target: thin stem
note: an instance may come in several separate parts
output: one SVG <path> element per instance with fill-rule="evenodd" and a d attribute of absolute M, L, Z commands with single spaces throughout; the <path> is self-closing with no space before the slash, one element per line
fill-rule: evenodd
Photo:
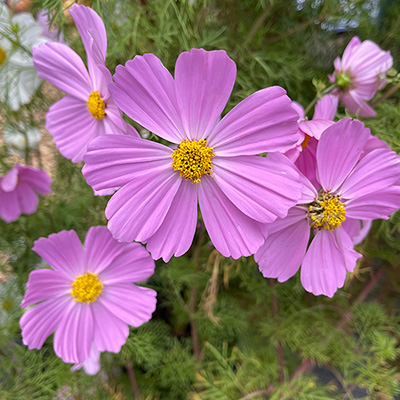
<path fill-rule="evenodd" d="M 279 382 L 282 383 L 284 382 L 284 366 L 283 351 L 281 343 L 279 339 L 277 341 L 277 354 L 278 368 Z M 277 299 L 275 294 L 274 283 L 272 279 L 270 279 L 269 282 L 272 289 L 272 305 L 276 329 L 277 329 L 278 321 L 278 311 L 279 313 Z"/>
<path fill-rule="evenodd" d="M 271 385 L 265 389 L 259 390 L 246 395 L 245 396 L 240 398 L 239 400 L 247 400 L 256 397 L 260 396 L 267 395 L 275 390 L 275 387 Z"/>
<path fill-rule="evenodd" d="M 325 95 L 330 93 L 336 86 L 336 84 L 332 84 L 321 92 L 321 93 L 316 94 L 316 95 L 314 98 L 308 105 L 305 109 L 304 113 L 305 117 L 311 109 L 319 99 L 323 97 Z"/>
<path fill-rule="evenodd" d="M 127 362 L 126 365 L 127 370 L 132 389 L 133 397 L 135 399 L 141 399 L 141 396 L 137 383 L 134 373 L 133 366 L 131 362 Z"/>
<path fill-rule="evenodd" d="M 265 8 L 263 12 L 255 22 L 245 39 L 243 43 L 243 47 L 246 47 L 250 42 L 256 33 L 270 13 L 270 12 L 272 8 L 272 3 L 269 3 Z"/>
<path fill-rule="evenodd" d="M 377 99 L 373 102 L 371 104 L 372 107 L 374 107 L 381 102 L 389 97 L 399 89 L 400 87 L 399 85 L 396 85 L 390 88 L 390 89 Z"/>

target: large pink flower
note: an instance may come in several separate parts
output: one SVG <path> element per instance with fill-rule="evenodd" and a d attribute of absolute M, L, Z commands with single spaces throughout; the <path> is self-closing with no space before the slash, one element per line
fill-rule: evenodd
<path fill-rule="evenodd" d="M 33 250 L 43 258 L 52 269 L 42 269 L 31 272 L 27 286 L 27 290 L 21 306 L 26 307 L 38 303 L 26 311 L 20 320 L 23 342 L 31 349 L 40 349 L 47 337 L 55 331 L 54 342 L 55 353 L 66 363 L 92 363 L 101 351 L 119 352 L 129 333 L 129 325 L 138 327 L 150 319 L 156 305 L 156 292 L 151 289 L 138 286 L 131 283 L 145 280 L 154 273 L 154 262 L 144 248 L 137 243 L 127 244 L 117 242 L 104 226 L 89 228 L 83 247 L 75 231 L 64 231 L 36 240 Z"/>
<path fill-rule="evenodd" d="M 289 208 L 297 202 L 301 189 L 298 174 L 289 160 L 281 154 L 271 154 L 266 157 L 254 156 L 264 152 L 275 152 L 290 148 L 300 138 L 297 129 L 297 114 L 291 107 L 291 102 L 282 88 L 272 87 L 258 91 L 237 105 L 220 121 L 220 117 L 232 90 L 236 75 L 236 66 L 224 51 L 205 51 L 201 49 L 193 49 L 180 55 L 176 63 L 175 80 L 154 55 L 137 56 L 124 66 L 118 66 L 110 90 L 117 105 L 129 116 L 164 139 L 176 145 L 172 147 L 146 140 L 123 136 L 103 136 L 92 142 L 85 157 L 86 164 L 82 170 L 88 182 L 96 190 L 112 187 L 121 187 L 107 205 L 106 216 L 109 220 L 108 227 L 116 239 L 129 242 L 135 240 L 145 243 L 155 259 L 162 257 L 167 262 L 173 254 L 180 256 L 190 248 L 196 228 L 198 200 L 206 228 L 215 247 L 225 256 L 239 257 L 253 254 L 264 243 L 265 224 L 286 215 Z"/>
<path fill-rule="evenodd" d="M 108 87 L 112 79 L 111 75 L 105 67 L 105 62 L 107 47 L 107 40 L 105 28 L 103 22 L 96 12 L 88 7 L 75 4 L 70 11 L 82 39 L 87 54 L 88 72 L 81 58 L 64 43 L 49 42 L 33 48 L 33 63 L 38 72 L 38 75 L 69 95 L 52 105 L 46 117 L 46 127 L 52 136 L 61 154 L 75 162 L 82 161 L 89 142 L 95 137 L 105 134 L 126 134 L 138 136 L 137 132 L 122 119 L 122 114 L 111 98 Z"/>
<path fill-rule="evenodd" d="M 375 116 L 375 112 L 372 107 L 367 104 L 364 100 L 371 100 L 375 95 L 378 89 L 382 88 L 385 83 L 384 75 L 392 66 L 393 60 L 389 51 L 383 51 L 378 45 L 373 42 L 368 40 L 361 42 L 358 37 L 353 37 L 343 53 L 342 59 L 336 58 L 334 62 L 335 72 L 328 77 L 332 83 L 336 83 L 338 87 L 333 93 L 337 94 L 346 107 L 350 112 L 355 113 L 362 117 L 366 117 Z"/>
<path fill-rule="evenodd" d="M 353 248 L 353 244 L 362 239 L 364 233 L 360 224 L 360 220 L 386 219 L 400 207 L 400 187 L 398 183 L 400 176 L 400 159 L 395 153 L 371 140 L 370 132 L 360 121 L 345 118 L 326 130 L 319 141 L 316 154 L 318 187 L 314 187 L 304 176 L 305 185 L 302 199 L 297 206 L 290 210 L 287 217 L 277 220 L 268 226 L 268 236 L 265 243 L 256 254 L 255 258 L 264 276 L 283 282 L 295 274 L 301 265 L 301 281 L 305 289 L 317 295 L 323 294 L 330 297 L 345 283 L 346 271 L 352 272 L 360 255 Z M 311 232 L 312 242 L 307 249 Z M 368 229 L 368 222 L 362 224 Z"/>
<path fill-rule="evenodd" d="M 38 204 L 38 198 L 37 194 L 45 195 L 51 192 L 51 180 L 47 173 L 40 169 L 32 167 L 17 164 L 2 177 L 0 177 L 0 217 L 7 222 L 11 222 L 17 220 L 21 214 L 31 214 L 36 211 Z"/>

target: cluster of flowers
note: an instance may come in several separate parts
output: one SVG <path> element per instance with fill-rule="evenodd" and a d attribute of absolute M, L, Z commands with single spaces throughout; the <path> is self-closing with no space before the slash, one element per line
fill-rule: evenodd
<path fill-rule="evenodd" d="M 317 103 L 313 120 L 308 121 L 301 106 L 291 101 L 282 88 L 276 86 L 260 90 L 242 101 L 221 119 L 222 114 L 235 83 L 236 66 L 224 51 L 206 51 L 197 48 L 181 54 L 176 62 L 174 78 L 154 54 L 139 55 L 118 68 L 113 78 L 105 66 L 107 39 L 103 22 L 92 9 L 74 4 L 71 13 L 85 46 L 88 70 L 78 55 L 64 43 L 48 42 L 33 49 L 33 62 L 40 76 L 69 94 L 50 108 L 46 125 L 62 155 L 76 162 L 84 161 L 83 173 L 89 185 L 100 194 L 113 194 L 105 211 L 109 226 L 91 228 L 86 237 L 84 251 L 76 233 L 64 231 L 38 240 L 33 248 L 53 269 L 32 271 L 22 307 L 37 303 L 21 319 L 23 341 L 31 348 L 40 348 L 48 336 L 55 330 L 54 348 L 63 361 L 85 366 L 88 373 L 97 371 L 99 351 L 118 351 L 128 336 L 128 325 L 137 326 L 148 320 L 155 308 L 155 291 L 131 285 L 153 274 L 155 259 L 169 260 L 184 254 L 192 244 L 198 219 L 197 204 L 213 246 L 226 257 L 254 256 L 264 276 L 284 281 L 294 275 L 301 266 L 301 280 L 305 289 L 317 295 L 332 296 L 344 283 L 347 271 L 352 272 L 360 255 L 353 248 L 365 236 L 373 219 L 386 218 L 400 207 L 400 159 L 385 143 L 378 139 L 358 120 L 347 118 L 334 122 L 338 100 L 342 100 L 350 111 L 372 116 L 373 110 L 366 104 L 384 84 L 384 75 L 392 64 L 391 55 L 371 42 L 353 39 L 341 59 L 335 60 L 335 72 L 330 78 L 336 89 Z M 122 118 L 122 112 L 141 125 L 172 145 L 166 145 L 144 139 Z M 133 242 L 146 244 L 147 251 L 138 244 Z M 8 184 L 5 176 L 0 185 Z"/>

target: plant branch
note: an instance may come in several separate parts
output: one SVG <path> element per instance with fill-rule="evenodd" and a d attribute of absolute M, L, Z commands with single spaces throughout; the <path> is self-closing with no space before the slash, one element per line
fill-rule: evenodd
<path fill-rule="evenodd" d="M 282 383 L 284 382 L 284 363 L 282 345 L 279 339 L 277 341 L 277 354 L 278 368 L 279 382 Z M 276 328 L 277 328 L 278 320 L 278 304 L 274 288 L 274 283 L 272 279 L 270 279 L 269 282 L 272 289 L 272 305 Z"/>
<path fill-rule="evenodd" d="M 139 390 L 136 379 L 134 373 L 133 366 L 131 362 L 127 362 L 126 365 L 127 370 L 132 389 L 133 397 L 135 399 L 141 399 L 140 391 Z"/>
<path fill-rule="evenodd" d="M 381 102 L 389 97 L 399 89 L 400 87 L 399 85 L 396 85 L 392 87 L 381 96 L 373 102 L 371 104 L 372 107 L 374 107 Z"/>
<path fill-rule="evenodd" d="M 243 47 L 246 47 L 250 42 L 258 30 L 264 22 L 270 13 L 272 8 L 272 3 L 269 3 L 265 8 L 263 12 L 258 18 L 255 22 L 245 39 L 243 43 Z"/>

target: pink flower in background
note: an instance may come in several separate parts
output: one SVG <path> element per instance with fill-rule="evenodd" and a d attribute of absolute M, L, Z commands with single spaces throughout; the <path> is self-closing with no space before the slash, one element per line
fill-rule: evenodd
<path fill-rule="evenodd" d="M 21 306 L 25 307 L 38 303 L 26 311 L 20 320 L 23 342 L 31 349 L 40 349 L 47 337 L 55 331 L 54 348 L 57 355 L 66 363 L 77 363 L 76 369 L 84 365 L 89 373 L 97 372 L 99 353 L 103 351 L 118 352 L 127 339 L 129 332 L 129 325 L 137 327 L 150 320 L 156 306 L 156 291 L 132 284 L 149 278 L 154 272 L 154 262 L 144 248 L 138 243 L 127 244 L 117 242 L 104 225 L 89 229 L 83 247 L 75 231 L 63 231 L 35 241 L 34 249 L 52 269 L 42 269 L 31 272 L 27 286 L 27 290 Z"/>
<path fill-rule="evenodd" d="M 256 254 L 255 258 L 264 277 L 277 278 L 281 283 L 295 274 L 301 265 L 301 282 L 306 290 L 316 295 L 322 294 L 331 297 L 337 289 L 343 286 L 347 271 L 352 272 L 360 255 L 353 248 L 353 244 L 361 240 L 371 220 L 379 218 L 386 219 L 400 207 L 400 187 L 398 183 L 400 176 L 400 160 L 396 153 L 378 144 L 371 138 L 369 130 L 359 121 L 346 118 L 325 130 L 319 142 L 316 155 L 318 186 L 314 187 L 306 178 L 302 198 L 298 205 L 290 210 L 287 217 L 277 220 L 268 226 L 268 236 L 265 243 Z M 311 233 L 312 241 L 307 250 Z"/>
<path fill-rule="evenodd" d="M 96 12 L 90 8 L 82 5 L 74 5 L 70 12 L 75 22 L 82 39 L 87 54 L 88 72 L 81 58 L 64 43 L 48 42 L 33 49 L 33 62 L 39 76 L 51 83 L 69 95 L 52 105 L 46 117 L 46 127 L 52 136 L 61 154 L 75 162 L 82 161 L 89 142 L 95 137 L 105 134 L 127 134 L 139 137 L 138 133 L 129 125 L 124 122 L 121 112 L 110 97 L 108 86 L 112 79 L 111 75 L 105 67 L 105 60 L 107 48 L 107 40 L 105 28 L 103 22 Z"/>
<path fill-rule="evenodd" d="M 40 169 L 32 167 L 17 164 L 2 177 L 0 177 L 0 216 L 4 221 L 9 222 L 17 220 L 21 214 L 32 214 L 36 211 L 38 204 L 38 194 L 45 195 L 51 193 L 51 180 L 47 173 Z"/>
<path fill-rule="evenodd" d="M 337 95 L 349 111 L 362 117 L 370 117 L 376 114 L 372 107 L 367 104 L 364 100 L 371 100 L 375 95 L 377 91 L 385 85 L 384 75 L 392 66 L 393 60 L 389 51 L 383 51 L 378 45 L 373 42 L 368 40 L 361 42 L 358 37 L 353 37 L 344 52 L 342 58 L 336 58 L 334 62 L 335 72 L 329 76 L 330 81 L 337 84 L 338 88 L 333 93 Z"/>
<path fill-rule="evenodd" d="M 265 224 L 286 215 L 289 208 L 297 203 L 301 190 L 298 174 L 290 161 L 281 154 L 272 154 L 265 157 L 254 156 L 264 152 L 275 152 L 292 147 L 299 139 L 297 114 L 291 107 L 291 101 L 281 87 L 264 88 L 245 99 L 220 119 L 235 82 L 236 66 L 224 51 L 205 51 L 201 49 L 193 49 L 178 56 L 174 79 L 158 58 L 151 54 L 136 57 L 124 66 L 118 66 L 110 90 L 116 103 L 126 114 L 152 132 L 173 143 L 172 147 L 146 140 L 123 136 L 103 136 L 92 142 L 85 157 L 83 172 L 88 183 L 96 190 L 121 187 L 107 205 L 106 216 L 109 220 L 108 227 L 116 239 L 127 242 L 136 241 L 147 243 L 147 248 L 155 259 L 162 257 L 167 262 L 173 255 L 179 256 L 185 253 L 192 243 L 196 227 L 198 200 L 205 226 L 216 249 L 225 256 L 236 258 L 253 254 L 265 240 Z"/>
<path fill-rule="evenodd" d="M 63 43 L 65 42 L 62 32 L 55 27 L 50 25 L 51 15 L 50 11 L 48 10 L 39 10 L 37 14 L 36 20 L 39 22 L 42 27 L 43 30 L 42 35 L 54 41 L 57 41 Z"/>

